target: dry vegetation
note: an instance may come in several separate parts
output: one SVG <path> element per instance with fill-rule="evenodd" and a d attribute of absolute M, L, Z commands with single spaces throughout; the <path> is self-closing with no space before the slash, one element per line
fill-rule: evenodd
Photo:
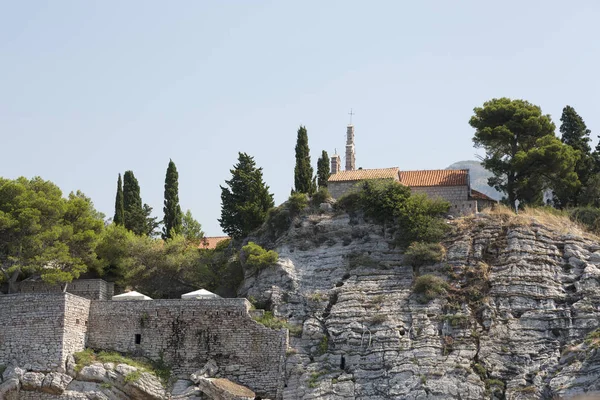
<path fill-rule="evenodd" d="M 567 234 L 567 233 L 597 240 L 600 238 L 590 232 L 582 225 L 570 219 L 567 212 L 548 207 L 526 207 L 517 214 L 512 209 L 502 205 L 498 205 L 491 209 L 482 210 L 482 214 L 499 217 L 502 222 L 509 226 L 528 226 L 534 224 L 540 224 L 555 230 L 560 233 Z M 475 217 L 465 217 L 457 221 L 458 225 L 467 224 L 477 218 Z"/>

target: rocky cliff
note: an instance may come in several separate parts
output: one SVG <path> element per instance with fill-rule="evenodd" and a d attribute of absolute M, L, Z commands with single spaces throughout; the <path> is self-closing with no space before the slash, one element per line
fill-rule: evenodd
<path fill-rule="evenodd" d="M 600 245 L 597 240 L 562 222 L 529 216 L 481 215 L 448 222 L 453 228 L 443 244 L 446 251 L 445 260 L 434 265 L 411 266 L 402 251 L 394 242 L 391 232 L 358 216 L 325 213 L 301 217 L 274 245 L 281 258 L 276 265 L 259 271 L 247 270 L 241 294 L 272 309 L 275 314 L 303 327 L 300 336 L 291 337 L 287 360 L 284 399 L 550 399 L 569 398 L 583 394 L 600 394 L 600 283 Z M 429 301 L 414 293 L 413 287 L 416 277 L 426 274 L 437 275 L 448 282 L 447 291 Z"/>

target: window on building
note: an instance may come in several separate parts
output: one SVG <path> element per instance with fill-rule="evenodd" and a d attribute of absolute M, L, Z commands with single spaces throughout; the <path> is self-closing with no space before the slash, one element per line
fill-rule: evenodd
<path fill-rule="evenodd" d="M 141 344 L 141 334 L 135 334 L 135 344 L 137 345 Z"/>

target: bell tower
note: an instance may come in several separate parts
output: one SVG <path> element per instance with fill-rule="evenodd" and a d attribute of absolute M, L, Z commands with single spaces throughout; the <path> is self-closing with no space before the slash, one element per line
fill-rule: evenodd
<path fill-rule="evenodd" d="M 355 155 L 354 132 L 354 126 L 350 123 L 347 127 L 347 136 L 346 149 L 345 170 L 350 171 L 355 170 L 356 166 L 355 165 Z"/>

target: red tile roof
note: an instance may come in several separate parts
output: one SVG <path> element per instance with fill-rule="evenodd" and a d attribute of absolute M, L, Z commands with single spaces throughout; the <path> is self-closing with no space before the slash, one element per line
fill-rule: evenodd
<path fill-rule="evenodd" d="M 328 180 L 329 182 L 352 181 L 357 181 L 375 179 L 393 179 L 398 180 L 399 169 L 396 167 L 393 168 L 377 169 L 367 169 L 347 171 L 341 171 L 337 173 L 331 175 Z"/>
<path fill-rule="evenodd" d="M 218 243 L 222 241 L 230 239 L 230 237 L 228 236 L 220 236 L 216 237 L 205 237 L 201 242 L 200 241 L 199 248 L 204 249 L 215 249 Z"/>
<path fill-rule="evenodd" d="M 400 183 L 410 187 L 446 186 L 460 186 L 469 185 L 468 170 L 431 170 L 409 171 L 400 171 Z"/>
<path fill-rule="evenodd" d="M 488 196 L 481 192 L 471 189 L 471 198 L 477 200 L 485 200 L 497 202 L 498 201 Z"/>

